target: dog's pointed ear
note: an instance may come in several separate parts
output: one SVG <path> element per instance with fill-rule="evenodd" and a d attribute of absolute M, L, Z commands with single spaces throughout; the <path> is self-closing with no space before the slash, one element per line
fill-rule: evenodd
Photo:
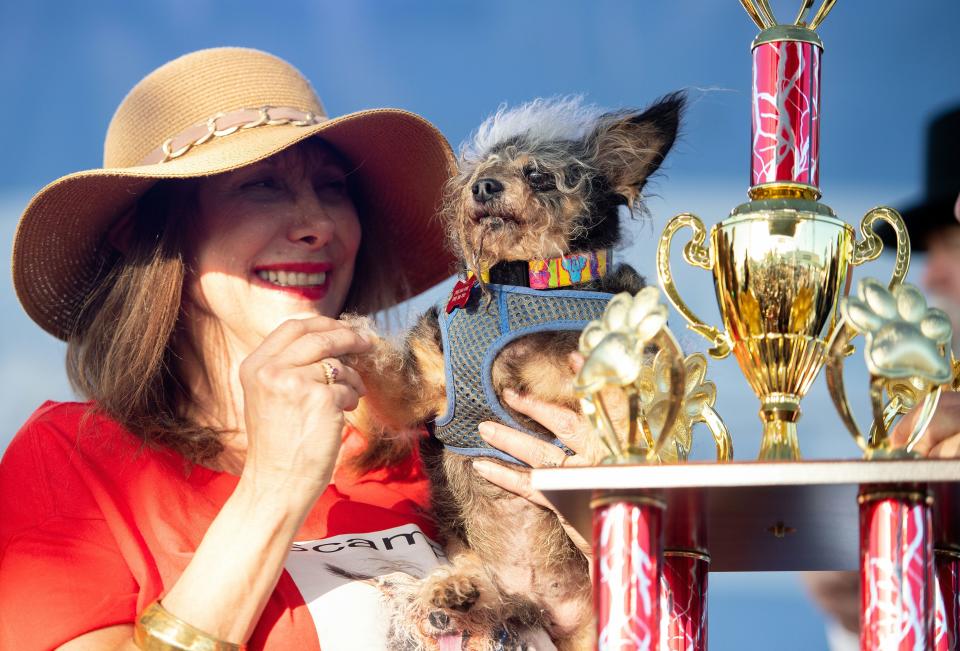
<path fill-rule="evenodd" d="M 595 163 L 610 183 L 610 189 L 626 198 L 628 205 L 634 204 L 647 180 L 659 167 L 675 142 L 686 97 L 681 91 L 664 97 L 642 112 L 626 111 L 606 114 L 600 117 L 597 127 L 590 136 L 590 150 L 595 154 Z"/>

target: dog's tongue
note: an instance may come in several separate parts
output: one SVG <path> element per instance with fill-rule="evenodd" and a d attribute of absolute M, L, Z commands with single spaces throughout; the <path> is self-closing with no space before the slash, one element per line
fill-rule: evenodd
<path fill-rule="evenodd" d="M 451 633 L 442 635 L 438 638 L 439 644 L 439 651 L 461 651 L 462 647 L 462 633 Z"/>

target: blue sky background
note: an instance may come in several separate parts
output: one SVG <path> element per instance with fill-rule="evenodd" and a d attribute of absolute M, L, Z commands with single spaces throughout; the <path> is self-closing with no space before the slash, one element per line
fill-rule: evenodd
<path fill-rule="evenodd" d="M 241 45 L 268 50 L 296 64 L 314 83 L 331 116 L 369 107 L 394 106 L 424 114 L 456 145 L 500 102 L 516 103 L 539 96 L 579 93 L 608 108 L 641 105 L 678 88 L 690 89 L 692 101 L 682 137 L 652 189 L 650 222 L 636 223 L 623 257 L 652 277 L 656 236 L 674 212 L 696 211 L 709 227 L 744 199 L 748 183 L 750 42 L 757 31 L 736 0 L 512 0 L 427 2 L 355 0 L 269 3 L 172 0 L 165 2 L 69 2 L 0 0 L 0 122 L 5 128 L 0 166 L 0 251 L 8 255 L 14 226 L 29 197 L 46 183 L 65 173 L 100 166 L 104 130 L 117 104 L 140 78 L 166 61 L 191 50 L 220 45 Z M 957 45 L 960 5 L 956 0 L 840 1 L 819 32 L 824 42 L 821 133 L 823 201 L 853 224 L 874 204 L 906 205 L 922 193 L 922 140 L 925 121 L 936 111 L 960 101 L 960 49 Z M 711 646 L 715 649 L 767 649 L 775 635 L 778 649 L 825 649 L 821 619 L 793 575 L 711 575 Z M 37 328 L 21 313 L 8 281 L 0 285 L 0 308 L 5 332 L 0 341 L 0 450 L 42 399 L 70 397 L 62 369 L 62 346 Z M 720 387 L 719 409 L 734 434 L 738 459 L 754 458 L 758 447 L 757 405 L 733 361 L 714 363 L 710 372 Z M 851 457 L 857 452 L 835 417 L 820 378 L 805 402 L 800 441 L 808 457 Z M 690 305 L 707 320 L 719 321 L 707 272 L 683 269 L 676 250 L 675 275 Z M 800 3 L 773 0 L 781 19 L 792 19 Z M 677 316 L 671 322 L 689 350 L 704 349 L 703 343 L 683 333 Z M 851 371 L 848 388 L 864 387 L 864 371 Z M 440 288 L 410 306 L 411 314 L 444 291 Z M 866 273 L 883 277 L 889 271 L 888 260 Z M 913 278 L 923 262 L 915 259 Z"/>

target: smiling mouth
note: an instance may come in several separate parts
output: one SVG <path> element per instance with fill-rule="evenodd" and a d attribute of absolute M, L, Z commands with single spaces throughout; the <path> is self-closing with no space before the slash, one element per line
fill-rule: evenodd
<path fill-rule="evenodd" d="M 322 286 L 326 282 L 327 272 L 320 272 L 308 273 L 295 271 L 273 270 L 260 270 L 256 271 L 256 275 L 262 280 L 268 283 L 281 287 L 311 287 Z"/>

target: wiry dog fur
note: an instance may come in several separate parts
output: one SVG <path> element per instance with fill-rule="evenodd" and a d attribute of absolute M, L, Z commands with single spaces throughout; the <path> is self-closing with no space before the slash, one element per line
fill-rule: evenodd
<path fill-rule="evenodd" d="M 640 193 L 651 174 L 657 170 L 676 138 L 684 97 L 673 93 L 643 111 L 602 112 L 575 99 L 537 100 L 511 110 L 502 109 L 485 121 L 461 153 L 459 174 L 448 183 L 444 214 L 450 240 L 465 270 L 478 273 L 505 261 L 540 259 L 615 246 L 621 238 L 620 209 L 644 210 Z M 551 513 L 478 477 L 469 457 L 446 451 L 434 440 L 422 447 L 433 486 L 433 510 L 442 533 L 446 536 L 451 564 L 431 574 L 419 585 L 417 611 L 443 613 L 433 618 L 464 630 L 474 630 L 479 622 L 512 621 L 525 626 L 542 625 L 562 649 L 589 648 L 592 629 L 588 564 Z M 443 355 L 436 308 L 423 315 L 399 349 L 382 340 L 375 354 L 358 364 L 369 392 L 365 402 L 390 449 L 402 445 L 385 433 L 410 431 L 443 415 L 447 409 Z M 578 333 L 560 332 L 529 335 L 512 342 L 498 357 L 493 366 L 493 383 L 499 395 L 507 388 L 576 409 L 569 356 L 577 347 Z M 633 269 L 623 264 L 606 276 L 575 287 L 604 292 L 638 291 L 645 283 Z M 540 426 L 513 412 L 515 419 L 534 430 Z"/>

